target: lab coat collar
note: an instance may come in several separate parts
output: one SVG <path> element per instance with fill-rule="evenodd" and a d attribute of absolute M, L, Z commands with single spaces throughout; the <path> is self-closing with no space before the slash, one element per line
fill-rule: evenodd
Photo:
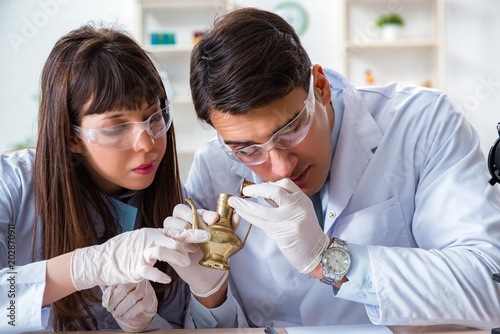
<path fill-rule="evenodd" d="M 110 201 L 113 205 L 116 210 L 118 220 L 123 232 L 131 231 L 134 229 L 137 217 L 138 209 L 140 202 L 140 195 L 141 191 L 133 190 L 127 190 L 126 192 L 120 195 L 112 196 L 109 197 Z"/>
<path fill-rule="evenodd" d="M 345 106 L 343 118 L 335 153 L 330 169 L 329 205 L 328 210 L 336 212 L 338 217 L 349 201 L 359 181 L 378 146 L 382 138 L 382 132 L 368 110 L 360 94 L 355 87 L 336 71 L 329 69 L 324 69 L 332 89 L 344 89 L 344 102 Z M 256 183 L 260 183 L 264 181 L 255 174 L 246 166 L 232 160 L 224 154 L 228 162 L 231 171 L 241 177 Z M 325 231 L 329 230 L 333 224 L 334 220 L 328 219 L 325 223 Z"/>
<path fill-rule="evenodd" d="M 377 148 L 382 138 L 382 133 L 379 127 L 369 112 L 360 94 L 355 87 L 338 73 L 332 70 L 324 69 L 332 87 L 337 87 L 341 86 L 345 87 L 344 96 L 345 110 L 335 154 L 330 169 L 329 211 L 336 212 L 336 217 L 338 217 L 344 209 L 349 201 L 358 183 Z M 325 231 L 329 231 L 333 224 L 334 220 L 328 218 L 325 224 Z"/>
<path fill-rule="evenodd" d="M 136 221 L 137 214 L 138 210 L 137 208 L 131 205 L 124 203 L 121 201 L 110 196 L 110 200 L 116 211 L 118 220 L 122 230 L 122 232 L 133 231 Z"/>
<path fill-rule="evenodd" d="M 231 160 L 232 163 L 231 170 L 233 172 L 240 176 L 241 176 L 242 180 L 244 178 L 248 181 L 250 181 L 258 184 L 263 182 L 263 180 L 249 169 L 248 167 L 243 164 Z"/>

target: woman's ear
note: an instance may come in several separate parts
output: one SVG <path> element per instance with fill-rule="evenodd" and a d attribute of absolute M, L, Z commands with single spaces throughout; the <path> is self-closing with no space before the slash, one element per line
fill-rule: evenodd
<path fill-rule="evenodd" d="M 331 94 L 331 89 L 328 80 L 325 75 L 322 67 L 317 64 L 313 66 L 312 72 L 314 77 L 314 88 L 316 96 L 323 105 L 326 105 L 330 103 L 332 92 Z"/>
<path fill-rule="evenodd" d="M 81 144 L 81 140 L 73 133 L 71 134 L 70 145 L 70 151 L 74 153 L 81 154 L 83 153 L 83 149 Z"/>

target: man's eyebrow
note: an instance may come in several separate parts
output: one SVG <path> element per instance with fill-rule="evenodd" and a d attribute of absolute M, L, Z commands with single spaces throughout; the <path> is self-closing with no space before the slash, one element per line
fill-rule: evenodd
<path fill-rule="evenodd" d="M 254 141 L 245 141 L 227 140 L 229 141 L 224 140 L 225 145 L 243 146 L 247 146 L 249 145 L 258 144 Z M 285 120 L 284 125 L 282 125 L 278 126 L 271 136 L 271 137 L 281 130 L 291 122 L 298 116 L 302 110 L 296 113 L 292 116 L 286 121 Z"/>
<path fill-rule="evenodd" d="M 228 145 L 242 146 L 246 146 L 254 144 L 257 144 L 253 141 L 224 141 L 225 144 Z"/>

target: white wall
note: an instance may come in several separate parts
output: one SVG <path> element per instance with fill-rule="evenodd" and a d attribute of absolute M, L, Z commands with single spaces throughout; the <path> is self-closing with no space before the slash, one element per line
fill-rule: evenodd
<path fill-rule="evenodd" d="M 497 136 L 496 125 L 500 120 L 500 19 L 500 1 L 488 0 L 446 0 L 445 38 L 446 91 L 462 108 L 471 122 L 479 132 L 481 139 L 481 145 L 486 155 Z"/>
<path fill-rule="evenodd" d="M 134 0 L 0 0 L 0 151 L 4 151 L 30 137 L 36 138 L 36 119 L 38 104 L 39 76 L 44 62 L 55 41 L 65 33 L 91 20 L 117 22 L 133 31 L 133 15 Z M 500 1 L 486 0 L 445 0 L 446 7 L 445 28 L 446 58 L 446 92 L 460 105 L 481 136 L 483 151 L 487 154 L 490 146 L 497 137 L 495 126 L 500 120 L 500 77 L 500 42 L 500 21 L 498 17 L 500 10 Z M 339 21 L 338 1 L 326 0 L 297 0 L 308 10 L 309 26 L 301 38 L 311 57 L 313 62 L 338 69 L 340 62 L 338 27 Z M 235 0 L 238 6 L 254 6 L 271 10 L 283 0 Z"/>
<path fill-rule="evenodd" d="M 300 37 L 303 44 L 310 56 L 313 63 L 318 63 L 325 67 L 339 68 L 341 60 L 340 56 L 339 37 L 337 33 L 340 24 L 337 18 L 339 5 L 339 1 L 323 0 L 302 0 L 300 1 L 293 1 L 301 4 L 307 12 L 308 20 L 308 25 L 305 31 Z M 236 0 L 235 2 L 237 7 L 256 7 L 271 11 L 281 3 L 289 1 L 279 0 Z"/>
<path fill-rule="evenodd" d="M 132 10 L 133 0 L 21 0 L 0 0 L 0 152 L 10 149 L 16 144 L 23 142 L 29 138 L 36 138 L 40 76 L 43 65 L 50 51 L 57 39 L 71 30 L 91 21 L 105 21 L 115 23 L 130 27 L 132 23 Z"/>

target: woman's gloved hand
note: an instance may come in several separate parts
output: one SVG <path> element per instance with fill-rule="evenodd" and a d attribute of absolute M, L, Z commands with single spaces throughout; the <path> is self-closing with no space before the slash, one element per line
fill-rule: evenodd
<path fill-rule="evenodd" d="M 108 286 L 100 286 L 103 291 L 102 304 L 113 316 L 122 330 L 128 332 L 139 332 L 146 329 L 157 312 L 158 303 L 154 289 L 148 280 L 143 280 L 138 283 L 130 283 Z"/>
<path fill-rule="evenodd" d="M 190 262 L 189 266 L 184 266 L 173 263 L 170 263 L 182 279 L 190 285 L 191 291 L 195 296 L 202 297 L 207 297 L 217 292 L 226 280 L 228 273 L 226 270 L 211 269 L 200 265 L 198 262 L 203 256 L 202 251 L 194 245 L 190 245 L 196 247 L 196 252 L 189 252 Z M 185 231 L 193 231 L 192 227 L 193 217 L 192 209 L 186 205 L 182 204 L 178 204 L 174 209 L 172 217 L 167 217 L 164 222 L 164 227 L 171 230 L 176 229 L 181 233 Z M 198 220 L 200 229 L 204 229 L 218 220 L 219 216 L 216 212 L 198 209 Z M 233 217 L 232 223 L 234 230 L 238 228 L 240 218 L 236 213 Z M 184 243 L 186 247 L 190 244 Z"/>
<path fill-rule="evenodd" d="M 234 208 L 242 218 L 263 230 L 274 239 L 285 258 L 301 273 L 310 273 L 320 262 L 321 255 L 327 247 L 330 241 L 327 235 L 321 229 L 312 203 L 306 194 L 302 192 L 300 188 L 289 179 L 283 179 L 279 181 L 247 186 L 242 190 L 245 196 L 260 198 L 264 198 L 274 205 L 272 207 L 253 202 L 249 200 L 231 196 L 227 203 Z"/>
<path fill-rule="evenodd" d="M 123 233 L 110 239 L 103 244 L 77 249 L 73 252 L 70 271 L 73 284 L 77 290 L 89 289 L 97 285 L 113 285 L 127 283 L 137 283 L 145 279 L 166 284 L 172 281 L 168 275 L 153 267 L 157 260 L 163 261 L 180 266 L 188 266 L 190 261 L 189 252 L 193 252 L 198 248 L 192 243 L 205 242 L 210 239 L 210 233 L 200 230 L 188 230 L 148 228 L 144 228 L 137 230 Z"/>

